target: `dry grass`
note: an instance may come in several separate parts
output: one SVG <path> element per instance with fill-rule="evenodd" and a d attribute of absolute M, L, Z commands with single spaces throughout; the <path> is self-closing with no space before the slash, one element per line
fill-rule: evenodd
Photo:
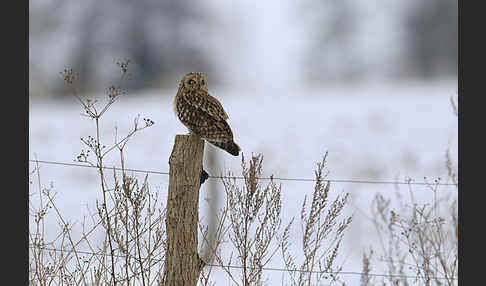
<path fill-rule="evenodd" d="M 120 86 L 111 86 L 107 91 L 108 101 L 100 106 L 97 100 L 83 99 L 79 96 L 74 85 L 76 76 L 72 70 L 66 69 L 62 75 L 74 98 L 81 104 L 87 117 L 95 121 L 95 135 L 80 139 L 86 148 L 77 157 L 77 161 L 97 167 L 100 180 L 101 201 L 96 201 L 96 211 L 92 213 L 88 210 L 90 221 L 83 220 L 80 238 L 74 239 L 71 224 L 65 220 L 55 203 L 55 194 L 51 188 L 43 188 L 40 179 L 40 170 L 38 164 L 34 170 L 37 174 L 38 192 L 40 207 L 31 206 L 31 214 L 34 218 L 35 226 L 30 232 L 30 285 L 157 285 L 161 277 L 165 247 L 164 210 L 157 200 L 157 194 L 149 190 L 147 175 L 141 183 L 136 177 L 128 175 L 125 169 L 124 148 L 131 137 L 136 133 L 155 124 L 151 119 L 144 119 L 144 124 L 140 127 L 138 116 L 134 121 L 133 129 L 119 141 L 115 130 L 115 143 L 110 146 L 102 144 L 100 129 L 102 117 L 124 92 Z M 45 225 L 46 214 L 53 210 L 62 230 L 52 241 L 46 241 Z M 118 173 L 114 168 L 111 175 L 103 161 L 117 149 L 122 170 Z M 129 61 L 119 63 L 121 72 L 120 85 L 127 74 Z M 104 237 L 102 245 L 94 245 L 94 234 L 102 233 Z M 108 176 L 113 176 L 113 184 L 109 187 Z"/>
<path fill-rule="evenodd" d="M 290 243 L 289 236 L 294 218 L 281 233 L 281 186 L 276 184 L 271 175 L 269 183 L 264 184 L 261 179 L 263 171 L 263 154 L 255 155 L 246 163 L 243 155 L 241 164 L 244 183 L 240 185 L 236 178 L 230 173 L 222 178 L 227 198 L 226 205 L 219 212 L 219 222 L 214 232 L 214 238 L 213 245 L 208 238 L 208 227 L 200 226 L 204 246 L 215 245 L 209 247 L 213 254 L 202 273 L 200 280 L 202 285 L 211 285 L 209 277 L 214 266 L 222 268 L 234 285 L 264 285 L 267 281 L 264 275 L 265 267 L 268 263 L 276 258 L 276 253 L 280 251 L 284 259 L 284 269 L 290 277 L 292 285 L 317 285 L 325 280 L 331 284 L 345 284 L 340 281 L 339 272 L 340 268 L 335 266 L 341 242 L 347 228 L 351 222 L 351 218 L 343 216 L 343 211 L 349 195 L 338 196 L 333 200 L 329 202 L 330 183 L 324 183 L 325 176 L 324 171 L 327 152 L 315 171 L 316 180 L 311 203 L 307 204 L 307 198 L 303 197 L 303 202 L 301 215 L 303 248 L 304 258 L 300 266 L 296 267 L 296 260 L 289 250 Z M 225 257 L 220 248 L 224 244 L 229 246 L 231 250 Z M 239 271 L 239 275 L 235 275 L 235 271 Z"/>
<path fill-rule="evenodd" d="M 335 265 L 341 243 L 347 228 L 351 223 L 352 218 L 344 216 L 343 211 L 348 199 L 348 194 L 337 196 L 333 201 L 329 201 L 330 186 L 330 182 L 324 183 L 324 180 L 327 175 L 324 171 L 327 156 L 326 152 L 321 162 L 317 163 L 317 168 L 315 171 L 315 177 L 316 181 L 311 203 L 307 205 L 307 197 L 305 197 L 302 206 L 300 218 L 302 233 L 302 250 L 304 257 L 303 263 L 297 266 L 294 256 L 290 253 L 289 248 L 291 244 L 289 237 L 291 227 L 293 223 L 294 219 L 288 224 L 284 231 L 280 245 L 282 254 L 286 268 L 290 276 L 290 281 L 292 285 L 318 285 L 326 280 L 327 285 L 338 284 L 345 284 L 340 281 L 339 272 L 342 268 Z"/>
<path fill-rule="evenodd" d="M 372 267 L 371 262 L 373 254 L 373 250 L 371 248 L 368 253 L 364 252 L 363 251 L 362 266 L 362 273 L 360 281 L 360 285 L 363 286 L 368 286 L 372 285 L 371 280 L 370 273 L 372 273 Z"/>
<path fill-rule="evenodd" d="M 281 224 L 280 214 L 281 210 L 281 188 L 271 179 L 267 185 L 263 186 L 259 178 L 262 173 L 263 156 L 260 154 L 252 157 L 247 166 L 242 154 L 242 174 L 244 178 L 244 185 L 240 186 L 230 174 L 222 179 L 227 198 L 226 205 L 221 212 L 219 225 L 216 231 L 217 245 L 223 242 L 224 237 L 228 237 L 231 244 L 236 254 L 236 259 L 233 252 L 226 260 L 218 249 L 213 248 L 213 258 L 217 265 L 223 269 L 235 285 L 260 285 L 264 284 L 263 269 L 274 256 L 278 249 L 277 245 L 272 246 Z M 241 268 L 241 277 L 236 277 L 231 270 L 231 266 L 235 260 Z"/>
<path fill-rule="evenodd" d="M 373 212 L 373 222 L 378 233 L 382 252 L 380 262 L 384 262 L 386 270 L 390 276 L 382 279 L 382 283 L 391 283 L 391 285 L 409 285 L 410 283 L 418 285 L 457 285 L 458 274 L 457 270 L 458 256 L 457 252 L 458 240 L 457 199 L 447 196 L 436 198 L 432 204 L 426 203 L 419 203 L 412 198 L 410 203 L 401 201 L 398 210 L 391 207 L 391 199 L 386 199 L 378 193 L 374 199 L 372 208 Z M 376 285 L 376 277 L 367 277 L 367 282 L 361 285 Z M 362 264 L 364 273 L 370 263 L 367 261 Z M 438 191 L 437 184 L 429 185 L 434 192 Z M 412 276 L 416 275 L 415 279 L 408 279 L 404 276 Z"/>
<path fill-rule="evenodd" d="M 394 199 L 387 199 L 381 194 L 376 195 L 372 204 L 372 220 L 379 238 L 380 249 L 382 254 L 376 263 L 383 262 L 389 276 L 378 281 L 377 277 L 370 277 L 371 255 L 373 251 L 368 254 L 364 253 L 363 264 L 363 276 L 360 285 L 458 285 L 458 225 L 457 192 L 449 193 L 448 189 L 440 188 L 441 178 L 431 181 L 424 177 L 426 184 L 425 189 L 416 191 L 428 192 L 434 198 L 430 201 L 416 201 L 412 185 L 408 185 L 408 199 L 401 196 L 397 185 Z M 453 167 L 449 150 L 446 150 L 445 165 L 449 180 L 456 185 L 456 192 L 458 189 L 458 180 L 457 173 Z M 458 116 L 457 105 L 451 96 L 451 102 L 454 116 Z M 406 276 L 417 276 L 413 280 Z"/>

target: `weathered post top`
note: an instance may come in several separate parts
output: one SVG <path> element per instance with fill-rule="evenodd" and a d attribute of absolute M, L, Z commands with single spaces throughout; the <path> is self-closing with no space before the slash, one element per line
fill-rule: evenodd
<path fill-rule="evenodd" d="M 199 187 L 201 178 L 204 141 L 197 136 L 191 135 L 176 135 L 173 149 L 169 159 L 170 173 L 166 215 L 167 250 L 166 250 L 164 280 L 164 285 L 168 286 L 189 285 L 196 285 L 200 274 L 201 266 L 197 250 Z"/>

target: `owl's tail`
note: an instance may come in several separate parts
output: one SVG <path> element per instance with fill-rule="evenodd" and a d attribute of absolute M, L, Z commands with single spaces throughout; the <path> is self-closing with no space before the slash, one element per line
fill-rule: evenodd
<path fill-rule="evenodd" d="M 219 141 L 208 141 L 212 144 L 228 152 L 229 153 L 234 156 L 238 156 L 239 155 L 240 147 L 233 141 L 229 141 L 223 142 Z"/>

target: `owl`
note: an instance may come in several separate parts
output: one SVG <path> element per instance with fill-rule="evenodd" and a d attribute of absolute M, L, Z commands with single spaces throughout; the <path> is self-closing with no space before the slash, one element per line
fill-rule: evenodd
<path fill-rule="evenodd" d="M 189 129 L 190 133 L 198 136 L 210 143 L 222 149 L 235 156 L 239 156 L 240 147 L 234 142 L 232 130 L 227 122 L 228 116 L 224 110 L 220 102 L 209 94 L 206 81 L 204 75 L 200 73 L 191 73 L 185 75 L 180 81 L 178 91 L 174 99 L 173 105 L 175 113 L 181 122 Z"/>

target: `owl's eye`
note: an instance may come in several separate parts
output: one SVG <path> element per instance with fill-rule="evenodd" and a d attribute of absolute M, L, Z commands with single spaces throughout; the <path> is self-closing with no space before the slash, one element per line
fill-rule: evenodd
<path fill-rule="evenodd" d="M 201 80 L 201 84 L 204 85 L 205 85 L 205 80 Z"/>
<path fill-rule="evenodd" d="M 188 84 L 191 85 L 195 84 L 195 81 L 191 79 L 191 80 L 188 81 Z"/>

